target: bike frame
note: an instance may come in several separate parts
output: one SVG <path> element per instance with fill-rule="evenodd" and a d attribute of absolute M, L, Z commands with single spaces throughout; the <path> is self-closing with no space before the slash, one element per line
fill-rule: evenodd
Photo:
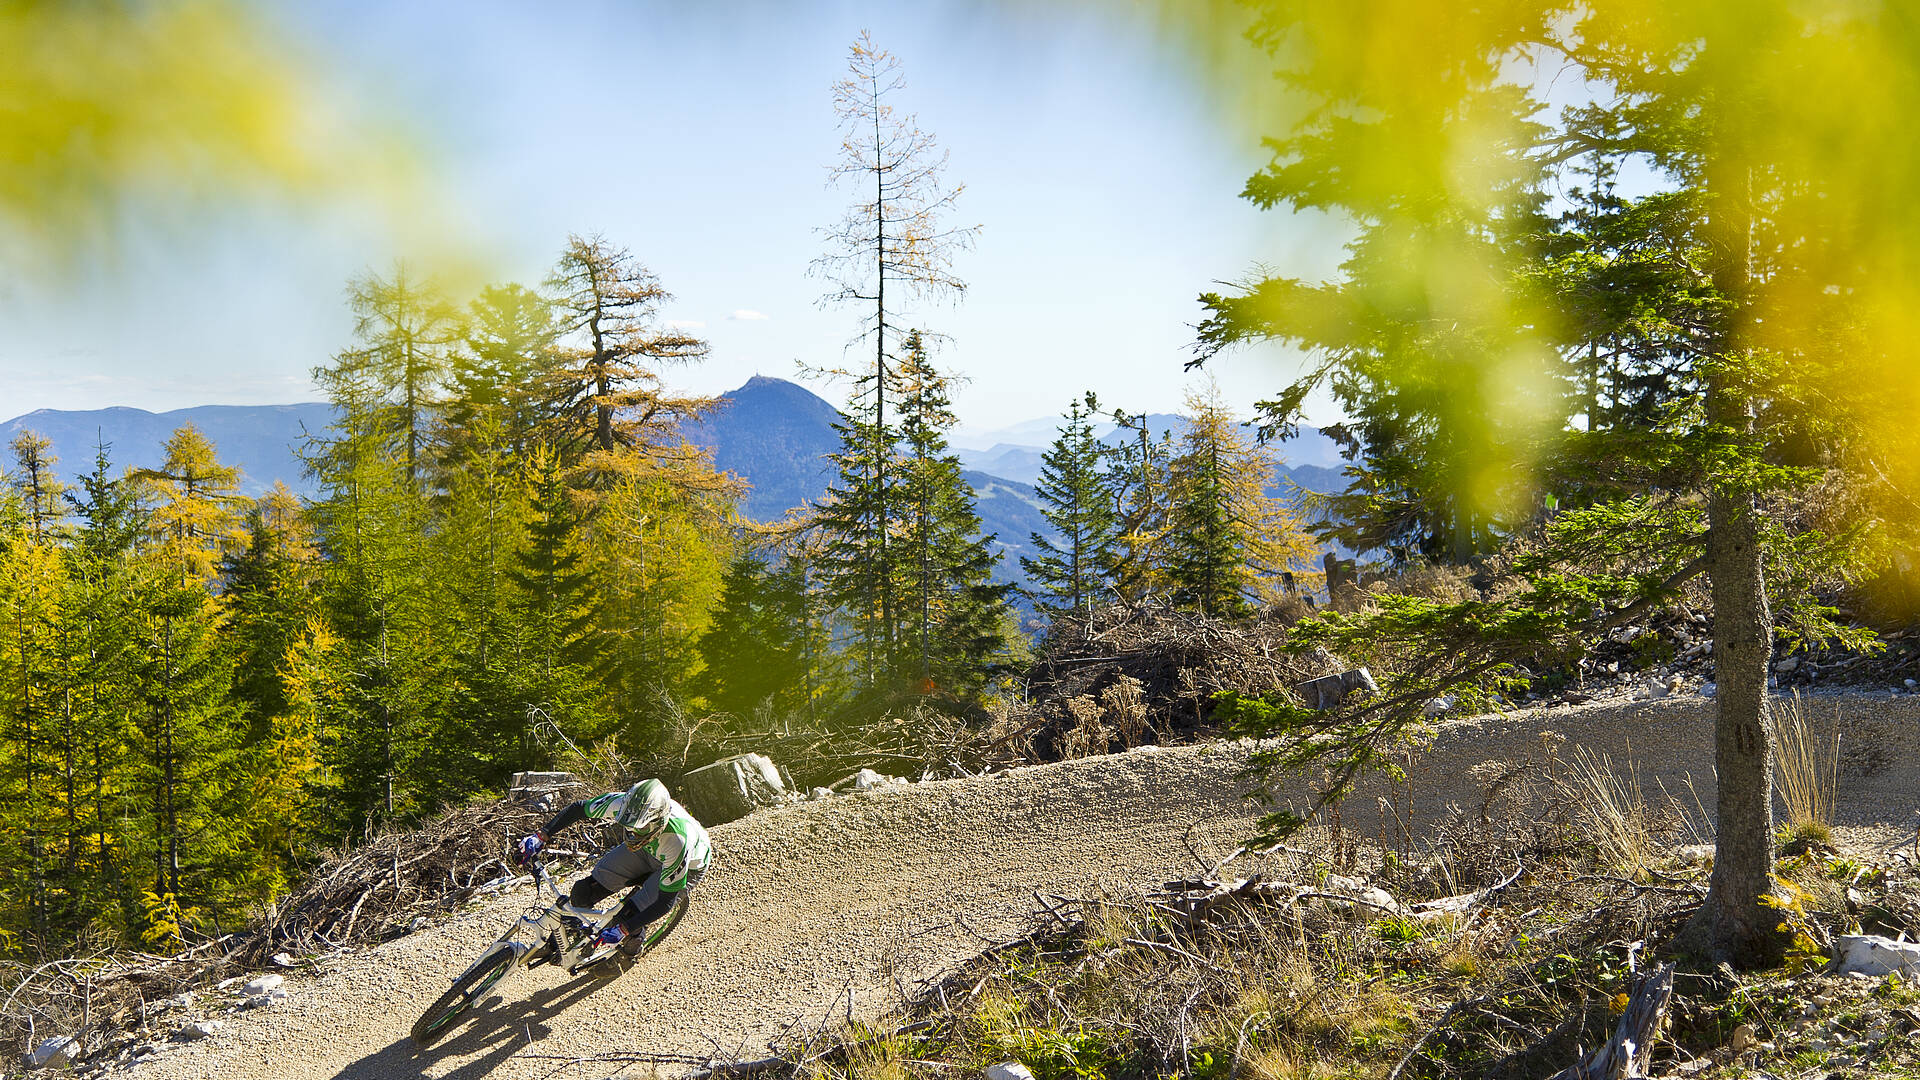
<path fill-rule="evenodd" d="M 553 902 L 537 912 L 531 911 L 519 918 L 455 980 L 485 961 L 503 944 L 515 952 L 514 968 L 525 968 L 550 936 L 560 944 L 560 954 L 547 961 L 575 975 L 585 963 L 601 961 L 612 953 L 614 946 L 596 950 L 594 942 L 619 911 L 618 903 L 606 911 L 574 906 L 561 895 L 542 861 L 536 858 L 533 865 L 537 899 L 542 886 L 554 894 Z M 531 942 L 519 940 L 523 932 L 530 932 Z"/>

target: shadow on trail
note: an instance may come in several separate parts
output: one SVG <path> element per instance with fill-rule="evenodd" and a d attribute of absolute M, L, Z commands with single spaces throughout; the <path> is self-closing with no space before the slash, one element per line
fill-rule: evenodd
<path fill-rule="evenodd" d="M 518 1000 L 506 1000 L 496 995 L 458 1021 L 453 1033 L 425 1050 L 416 1047 L 409 1036 L 401 1038 L 385 1048 L 353 1062 L 335 1074 L 334 1080 L 391 1080 L 424 1076 L 428 1068 L 443 1060 L 473 1057 L 445 1075 L 439 1080 L 481 1080 L 516 1053 L 550 1033 L 546 1021 L 617 980 L 588 975 Z"/>

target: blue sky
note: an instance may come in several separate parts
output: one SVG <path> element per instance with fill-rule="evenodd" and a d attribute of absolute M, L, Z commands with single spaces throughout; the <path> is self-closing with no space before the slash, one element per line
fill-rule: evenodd
<path fill-rule="evenodd" d="M 951 153 L 949 178 L 967 185 L 955 219 L 985 228 L 955 268 L 972 286 L 961 304 L 917 313 L 917 319 L 952 336 L 939 360 L 965 379 L 954 396 L 964 427 L 983 431 L 1054 413 L 1086 387 L 1127 408 L 1173 411 L 1193 377 L 1181 371 L 1201 289 L 1265 266 L 1317 276 L 1331 268 L 1338 241 L 1326 227 L 1256 210 L 1236 193 L 1263 158 L 1249 133 L 1218 121 L 1197 80 L 1141 26 L 1092 18 L 1079 8 L 964 3 L 604 4 L 286 4 L 266 11 L 327 83 L 343 116 L 402 129 L 421 145 L 432 206 L 402 227 L 361 205 L 293 206 L 254 199 L 182 213 L 155 206 L 128 209 L 122 243 L 63 274 L 7 272 L 0 286 L 0 416 L 43 408 L 267 403 L 314 399 L 307 373 L 350 339 L 342 285 L 351 274 L 442 243 L 481 254 L 489 278 L 538 282 L 570 232 L 597 232 L 633 250 L 677 297 L 665 313 L 713 342 L 712 358 L 673 377 L 688 389 L 721 392 L 757 373 L 797 379 L 796 365 L 833 366 L 856 328 L 857 312 L 816 305 L 825 285 L 805 272 L 851 194 L 825 184 L 838 142 L 828 91 L 860 29 L 903 59 L 908 82 L 903 102 Z M 1228 400 L 1244 410 L 1291 375 L 1297 360 L 1277 347 L 1232 355 L 1211 368 Z M 811 388 L 837 402 L 845 389 L 814 379 Z"/>

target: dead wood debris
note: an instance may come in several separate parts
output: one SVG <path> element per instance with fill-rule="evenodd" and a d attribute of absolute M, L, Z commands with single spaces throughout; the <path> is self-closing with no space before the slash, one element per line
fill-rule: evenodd
<path fill-rule="evenodd" d="M 1213 696 L 1223 690 L 1258 696 L 1337 670 L 1343 665 L 1324 652 L 1302 657 L 1287 654 L 1286 623 L 1276 618 L 1237 621 L 1152 603 L 1104 605 L 1083 618 L 1062 617 L 1026 675 L 1029 703 L 1001 722 L 1036 761 L 1102 754 L 1147 743 L 1174 743 L 1216 733 L 1211 721 Z"/>
<path fill-rule="evenodd" d="M 181 1008 L 163 1003 L 249 971 L 296 968 L 349 947 L 387 940 L 425 927 L 430 920 L 518 879 L 508 854 L 511 841 L 535 829 L 548 814 L 543 807 L 505 799 L 450 810 L 421 827 L 380 834 L 358 848 L 327 858 L 304 882 L 242 930 L 200 943 L 169 957 L 138 951 L 95 949 L 74 957 L 38 963 L 0 962 L 0 1040 L 10 1052 L 22 1052 L 51 1035 L 74 1035 L 80 1060 L 119 1048 L 143 1030 Z M 569 835 L 578 855 L 591 856 L 605 849 L 607 836 L 582 827 Z"/>

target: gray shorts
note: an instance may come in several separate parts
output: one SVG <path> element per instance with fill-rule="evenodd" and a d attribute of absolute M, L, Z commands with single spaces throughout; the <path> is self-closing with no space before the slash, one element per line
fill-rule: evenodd
<path fill-rule="evenodd" d="M 592 879 L 611 895 L 644 881 L 644 886 L 627 899 L 637 911 L 648 911 L 660 898 L 660 876 L 655 860 L 620 843 L 602 855 L 591 872 Z M 684 893 L 694 888 L 704 874 L 704 868 L 690 872 L 680 892 Z"/>

